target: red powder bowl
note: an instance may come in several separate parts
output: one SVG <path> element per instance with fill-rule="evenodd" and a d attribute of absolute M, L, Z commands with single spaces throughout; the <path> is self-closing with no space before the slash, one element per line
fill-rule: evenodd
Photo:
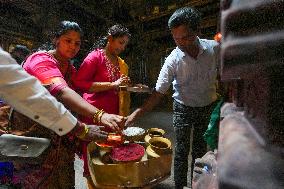
<path fill-rule="evenodd" d="M 128 143 L 130 144 L 124 144 L 120 146 L 116 147 L 113 148 L 111 152 L 110 156 L 113 161 L 118 163 L 123 162 L 131 162 L 140 161 L 141 159 L 144 155 L 145 151 L 144 147 L 138 144 L 132 143 Z"/>

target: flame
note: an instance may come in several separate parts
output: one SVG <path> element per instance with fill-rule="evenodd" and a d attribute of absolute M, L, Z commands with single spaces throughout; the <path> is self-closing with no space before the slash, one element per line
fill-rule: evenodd
<path fill-rule="evenodd" d="M 222 36 L 223 35 L 219 32 L 214 36 L 214 40 L 218 42 L 221 42 Z"/>

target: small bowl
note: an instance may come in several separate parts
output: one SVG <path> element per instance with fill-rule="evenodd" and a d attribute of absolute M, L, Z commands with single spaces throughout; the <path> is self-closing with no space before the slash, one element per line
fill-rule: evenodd
<path fill-rule="evenodd" d="M 151 128 L 147 130 L 148 135 L 151 137 L 160 137 L 164 136 L 165 132 L 166 134 L 165 130 L 157 128 Z"/>
<path fill-rule="evenodd" d="M 95 143 L 98 147 L 100 151 L 110 152 L 113 147 L 113 145 L 106 143 L 99 142 L 95 142 Z"/>
<path fill-rule="evenodd" d="M 124 136 L 125 140 L 132 142 L 139 141 L 143 141 L 144 138 L 146 133 L 144 129 L 143 128 L 135 127 L 127 127 L 129 128 L 125 128 L 127 129 L 123 131 Z M 125 134 L 125 131 L 130 128 L 134 129 L 136 128 L 141 130 L 141 133 L 133 135 L 129 135 Z"/>
<path fill-rule="evenodd" d="M 149 144 L 152 150 L 158 154 L 160 155 L 165 154 L 171 152 L 171 141 L 169 139 L 162 137 L 154 137 L 149 140 Z"/>
<path fill-rule="evenodd" d="M 151 128 L 147 130 L 147 134 L 144 138 L 144 140 L 147 146 L 149 146 L 149 140 L 153 137 L 163 137 L 165 133 L 166 132 L 162 129 L 156 128 Z"/>
<path fill-rule="evenodd" d="M 113 144 L 113 146 L 117 146 L 118 145 L 123 144 L 125 139 L 124 138 L 121 134 L 113 133 L 109 133 L 107 138 L 107 142 L 111 144 Z"/>
<path fill-rule="evenodd" d="M 112 148 L 120 145 L 124 143 L 124 139 L 121 135 L 114 133 L 109 133 L 106 141 L 102 142 L 95 142 L 97 146 L 98 146 L 100 150 L 106 151 L 110 151 Z"/>
<path fill-rule="evenodd" d="M 163 137 L 165 133 L 166 132 L 162 129 L 158 128 L 151 128 L 147 130 L 148 135 L 151 137 Z"/>

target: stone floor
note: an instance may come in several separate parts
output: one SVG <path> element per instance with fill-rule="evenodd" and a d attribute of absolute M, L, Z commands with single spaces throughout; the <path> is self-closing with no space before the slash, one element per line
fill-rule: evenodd
<path fill-rule="evenodd" d="M 174 148 L 174 132 L 172 124 L 172 113 L 170 112 L 151 112 L 145 115 L 139 120 L 135 123 L 135 126 L 141 127 L 145 129 L 155 127 L 163 129 L 166 131 L 165 137 L 169 138 L 172 141 L 173 145 L 172 145 Z M 83 168 L 82 167 L 82 162 L 80 159 L 76 158 L 75 162 L 76 180 L 76 189 L 86 189 L 86 181 L 82 175 Z M 172 169 L 172 173 L 170 177 L 165 180 L 157 185 L 152 188 L 154 189 L 173 189 L 174 187 L 173 174 L 173 169 Z M 188 178 L 190 178 L 190 175 L 188 175 Z M 188 183 L 188 186 L 190 186 L 190 183 Z M 191 161 L 189 157 L 189 162 Z M 173 168 L 173 162 L 172 164 L 172 168 Z"/>

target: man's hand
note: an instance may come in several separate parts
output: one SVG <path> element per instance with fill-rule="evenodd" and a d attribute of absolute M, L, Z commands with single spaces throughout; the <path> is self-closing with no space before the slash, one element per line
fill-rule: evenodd
<path fill-rule="evenodd" d="M 100 130 L 104 127 L 102 126 L 90 125 L 86 125 L 87 129 L 88 127 L 88 132 L 84 138 L 84 140 L 90 141 L 94 141 L 99 142 L 106 141 L 107 139 L 108 133 L 102 130 Z"/>
<path fill-rule="evenodd" d="M 126 120 L 124 125 L 126 126 L 124 127 L 128 127 L 133 125 L 135 121 L 139 116 L 141 113 L 141 109 L 138 109 L 133 112 L 133 113 L 126 117 Z"/>
<path fill-rule="evenodd" d="M 96 141 L 98 142 L 107 140 L 108 133 L 102 130 L 103 126 L 89 125 L 87 125 L 78 121 L 76 125 L 73 129 L 73 130 L 68 133 L 69 136 L 75 136 L 82 140 L 91 141 Z"/>
<path fill-rule="evenodd" d="M 202 158 L 198 158 L 195 160 L 193 172 L 193 181 L 197 181 L 201 175 L 206 174 L 213 173 L 211 172 L 216 170 L 214 169 L 213 171 L 213 166 L 215 169 L 216 165 L 216 155 L 211 151 L 207 152 Z"/>

